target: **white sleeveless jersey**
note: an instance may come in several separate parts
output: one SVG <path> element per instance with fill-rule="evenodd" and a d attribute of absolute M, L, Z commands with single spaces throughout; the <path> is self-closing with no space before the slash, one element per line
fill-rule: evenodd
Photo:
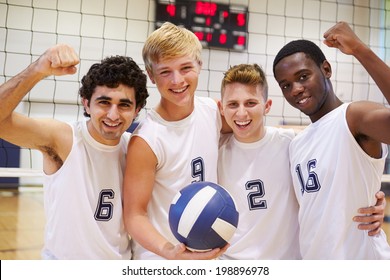
<path fill-rule="evenodd" d="M 131 259 L 130 241 L 124 226 L 122 215 L 122 186 L 126 157 L 127 146 L 130 136 L 127 132 L 122 136 L 119 144 L 115 146 L 104 145 L 94 140 L 89 133 L 85 121 L 72 124 L 73 134 L 73 143 L 71 152 L 61 168 L 54 174 L 44 176 L 44 205 L 46 217 L 45 244 L 42 254 L 45 259 Z"/>
<path fill-rule="evenodd" d="M 222 124 L 220 114 L 215 101 L 211 98 L 199 97 L 195 97 L 195 108 L 191 115 L 181 121 L 169 122 L 164 120 L 153 110 L 149 110 L 147 116 L 140 123 L 133 135 L 143 138 L 148 144 L 155 154 L 158 162 L 156 168 L 156 176 L 151 199 L 148 206 L 148 215 L 151 222 L 158 231 L 173 244 L 179 243 L 171 232 L 168 220 L 169 208 L 172 201 L 177 192 L 189 184 L 196 181 L 206 181 L 217 182 L 218 141 Z M 134 241 L 133 254 L 133 259 L 161 259 L 161 257 L 145 249 Z"/>
<path fill-rule="evenodd" d="M 295 137 L 290 146 L 291 173 L 293 177 L 294 188 L 300 205 L 299 219 L 301 252 L 304 259 L 390 259 L 390 248 L 387 242 L 385 233 L 381 231 L 377 236 L 369 237 L 367 231 L 357 229 L 358 223 L 352 221 L 353 217 L 358 214 L 356 209 L 376 204 L 375 194 L 381 188 L 381 178 L 384 168 L 385 159 L 388 153 L 386 145 L 382 145 L 382 158 L 378 159 L 372 158 L 365 153 L 356 141 L 350 131 L 346 119 L 346 111 L 349 104 L 344 104 L 310 125 L 302 132 Z"/>
<path fill-rule="evenodd" d="M 219 152 L 218 169 L 218 176 L 219 184 L 225 187 L 230 193 L 236 202 L 239 214 L 238 228 L 230 241 L 230 246 L 221 259 L 234 259 L 238 260 L 259 259 L 300 259 L 298 239 L 298 205 L 295 195 L 289 170 L 289 164 L 288 147 L 294 135 L 294 130 L 270 127 L 266 127 L 266 133 L 263 139 L 254 143 L 246 143 L 238 142 L 232 134 L 221 137 L 221 144 Z"/>

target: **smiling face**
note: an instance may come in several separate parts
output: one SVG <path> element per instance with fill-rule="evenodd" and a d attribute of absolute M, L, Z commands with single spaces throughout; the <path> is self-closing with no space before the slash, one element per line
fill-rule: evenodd
<path fill-rule="evenodd" d="M 289 104 L 298 109 L 306 115 L 310 117 L 311 121 L 314 122 L 333 109 L 332 103 L 333 91 L 330 81 L 331 73 L 331 68 L 326 59 L 319 67 L 315 62 L 302 52 L 297 52 L 282 59 L 276 64 L 274 70 L 275 78 L 279 85 L 285 98 Z"/>
<path fill-rule="evenodd" d="M 159 110 L 163 117 L 168 117 L 168 120 L 177 120 L 186 117 L 193 111 L 194 105 L 194 97 L 198 82 L 201 66 L 202 65 L 189 55 L 185 55 L 180 57 L 162 60 L 157 63 L 152 63 L 152 70 L 148 72 L 149 78 L 157 87 L 161 95 L 160 107 Z"/>
<path fill-rule="evenodd" d="M 264 98 L 263 88 L 260 84 L 256 85 L 248 85 L 237 82 L 226 84 L 223 90 L 222 98 L 220 107 L 221 113 L 225 118 L 228 124 L 232 129 L 235 137 L 239 142 L 249 143 L 257 141 L 263 138 L 265 132 L 264 123 L 264 117 L 269 111 L 271 107 L 272 101 L 270 100 L 265 101 Z"/>
<path fill-rule="evenodd" d="M 87 112 L 91 117 L 87 124 L 88 130 L 92 137 L 97 141 L 103 144 L 110 145 L 117 145 L 119 142 L 122 135 L 129 127 L 137 115 L 139 111 L 136 107 L 135 92 L 133 88 L 121 84 L 116 88 L 111 88 L 104 86 L 97 86 L 92 96 L 89 105 L 87 100 L 83 98 L 83 104 Z"/>

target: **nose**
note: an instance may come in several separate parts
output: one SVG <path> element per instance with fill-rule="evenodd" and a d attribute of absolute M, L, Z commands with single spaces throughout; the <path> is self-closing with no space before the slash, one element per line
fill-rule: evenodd
<path fill-rule="evenodd" d="M 247 112 L 247 111 L 244 105 L 242 105 L 242 104 L 238 106 L 236 114 L 238 116 L 246 116 Z"/>
<path fill-rule="evenodd" d="M 302 84 L 298 82 L 294 82 L 292 86 L 292 95 L 296 96 L 300 94 L 302 91 L 303 93 L 304 88 Z"/>
<path fill-rule="evenodd" d="M 117 105 L 113 104 L 109 109 L 107 113 L 107 117 L 112 120 L 114 121 L 118 119 L 119 119 L 119 113 Z"/>
<path fill-rule="evenodd" d="M 173 71 L 172 74 L 172 83 L 175 84 L 179 84 L 183 82 L 183 78 L 182 74 L 178 71 Z"/>

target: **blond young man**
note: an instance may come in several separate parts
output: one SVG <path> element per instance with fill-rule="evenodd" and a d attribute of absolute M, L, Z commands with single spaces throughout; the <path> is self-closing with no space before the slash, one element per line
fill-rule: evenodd
<path fill-rule="evenodd" d="M 161 96 L 157 106 L 150 110 L 145 119 L 141 121 L 129 143 L 126 171 L 124 181 L 124 214 L 126 227 L 134 242 L 134 259 L 214 259 L 224 252 L 225 248 L 201 253 L 188 251 L 183 244 L 179 244 L 171 232 L 168 220 L 168 214 L 170 203 L 179 190 L 189 184 L 196 181 L 217 181 L 218 140 L 222 126 L 221 117 L 218 110 L 217 104 L 214 99 L 195 96 L 199 76 L 202 64 L 201 55 L 202 47 L 197 37 L 188 30 L 170 23 L 165 23 L 151 34 L 146 41 L 143 50 L 143 57 L 149 78 L 156 86 Z"/>

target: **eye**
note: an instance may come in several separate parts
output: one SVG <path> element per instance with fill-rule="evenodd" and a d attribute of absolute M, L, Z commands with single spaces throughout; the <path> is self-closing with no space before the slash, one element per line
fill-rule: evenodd
<path fill-rule="evenodd" d="M 182 69 L 182 71 L 187 72 L 191 71 L 193 68 L 193 66 L 184 66 Z"/>
<path fill-rule="evenodd" d="M 290 86 L 290 84 L 280 84 L 280 88 L 283 90 L 287 90 Z"/>
<path fill-rule="evenodd" d="M 98 103 L 102 105 L 108 105 L 111 103 L 109 101 L 105 100 L 100 100 Z"/>
<path fill-rule="evenodd" d="M 253 107 L 257 105 L 258 103 L 254 101 L 248 101 L 247 104 L 248 107 Z"/>
<path fill-rule="evenodd" d="M 161 76 L 168 76 L 170 73 L 170 71 L 166 70 L 162 71 L 158 74 Z"/>
<path fill-rule="evenodd" d="M 232 109 L 237 107 L 238 105 L 238 103 L 234 102 L 230 102 L 232 103 L 228 103 L 227 106 L 227 107 Z"/>
<path fill-rule="evenodd" d="M 128 108 L 132 107 L 130 103 L 120 103 L 119 106 L 123 108 Z"/>
<path fill-rule="evenodd" d="M 299 79 L 303 81 L 304 81 L 308 79 L 308 75 L 306 74 L 302 74 Z"/>

